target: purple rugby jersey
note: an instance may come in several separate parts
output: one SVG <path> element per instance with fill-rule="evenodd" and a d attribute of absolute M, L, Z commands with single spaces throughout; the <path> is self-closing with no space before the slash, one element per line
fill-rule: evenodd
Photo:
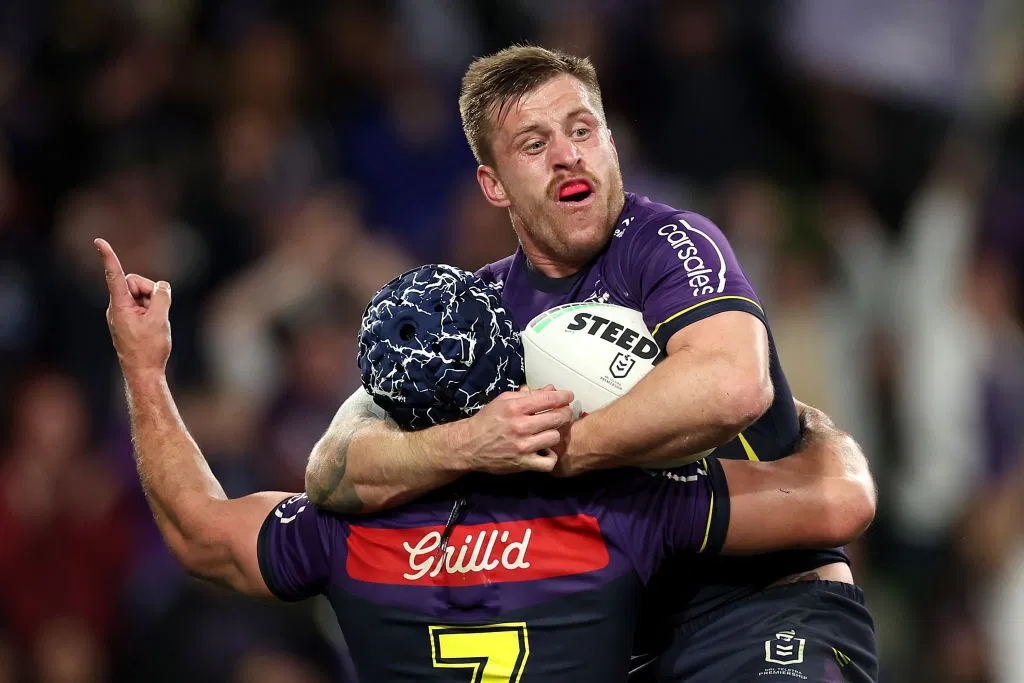
<path fill-rule="evenodd" d="M 587 267 L 573 275 L 562 278 L 550 278 L 532 269 L 521 250 L 509 257 L 480 269 L 477 273 L 486 280 L 503 284 L 503 298 L 519 328 L 523 329 L 539 313 L 564 303 L 597 301 L 615 304 L 641 311 L 648 327 L 663 348 L 674 332 L 692 323 L 724 310 L 742 310 L 765 320 L 761 306 L 726 239 L 717 226 L 701 215 L 676 210 L 627 192 L 626 203 L 608 247 Z"/>
<path fill-rule="evenodd" d="M 639 470 L 600 472 L 568 480 L 533 474 L 498 477 L 476 474 L 408 505 L 373 515 L 347 517 L 319 510 L 303 495 L 284 500 L 267 518 L 260 533 L 258 548 L 261 572 L 270 590 L 285 601 L 325 594 L 330 599 L 362 682 L 508 680 L 523 683 L 576 680 L 622 682 L 627 674 L 642 588 L 669 553 L 716 553 L 724 542 L 729 516 L 728 490 L 719 463 L 702 463 L 672 471 L 647 472 Z M 440 539 L 454 502 L 462 494 L 468 501 L 441 561 Z"/>
<path fill-rule="evenodd" d="M 646 324 L 663 350 L 673 334 L 686 326 L 723 311 L 744 311 L 760 319 L 768 329 L 771 376 L 775 392 L 774 402 L 765 415 L 733 441 L 715 450 L 714 457 L 771 461 L 791 454 L 800 440 L 799 423 L 788 382 L 783 372 L 766 316 L 727 239 L 714 223 L 702 215 L 676 209 L 627 192 L 625 204 L 608 246 L 584 268 L 572 275 L 560 278 L 549 278 L 531 267 L 521 249 L 509 257 L 483 267 L 476 273 L 485 279 L 502 285 L 503 299 L 521 330 L 539 313 L 562 304 L 587 301 L 602 301 L 642 311 Z M 654 583 L 666 586 L 652 602 L 675 613 L 678 620 L 686 621 L 753 592 L 766 583 L 786 575 L 847 559 L 841 550 L 787 551 L 751 558 L 707 557 L 695 563 L 690 557 L 668 563 Z"/>

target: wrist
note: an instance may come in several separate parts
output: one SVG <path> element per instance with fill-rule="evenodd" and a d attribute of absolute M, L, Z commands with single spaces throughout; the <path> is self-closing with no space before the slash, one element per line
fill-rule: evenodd
<path fill-rule="evenodd" d="M 455 422 L 438 425 L 418 433 L 421 449 L 421 456 L 428 460 L 436 470 L 453 474 L 461 474 L 472 470 L 472 464 L 471 459 L 466 452 L 466 432 L 464 424 L 467 420 L 460 420 Z"/>
<path fill-rule="evenodd" d="M 566 441 L 566 447 L 565 452 L 573 457 L 580 458 L 592 454 L 591 442 L 592 430 L 589 428 L 591 424 L 596 422 L 592 415 L 571 423 Z"/>
<path fill-rule="evenodd" d="M 585 420 L 581 419 L 571 423 L 565 442 L 565 449 L 560 458 L 565 458 L 567 469 L 574 474 L 578 474 L 597 468 L 599 464 L 594 460 L 592 451 L 588 445 L 589 436 Z"/>

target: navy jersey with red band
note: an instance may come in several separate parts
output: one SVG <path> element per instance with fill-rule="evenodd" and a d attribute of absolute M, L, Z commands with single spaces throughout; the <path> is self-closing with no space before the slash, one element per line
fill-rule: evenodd
<path fill-rule="evenodd" d="M 531 268 L 522 251 L 477 271 L 483 279 L 501 284 L 504 301 L 520 330 L 541 312 L 566 303 L 596 301 L 611 303 L 641 311 L 648 327 L 663 350 L 674 332 L 722 311 L 742 311 L 757 317 L 768 329 L 771 377 L 775 392 L 774 403 L 760 419 L 731 442 L 715 450 L 713 457 L 772 461 L 792 453 L 801 435 L 792 393 L 782 369 L 765 314 L 728 241 L 717 226 L 704 216 L 676 209 L 627 192 L 625 204 L 608 246 L 587 266 L 571 276 L 553 279 Z M 847 558 L 840 549 L 783 551 L 750 558 L 712 557 L 666 566 L 656 582 L 668 590 L 658 594 L 657 605 L 671 608 L 677 621 L 686 621 L 753 592 L 777 578 Z"/>
<path fill-rule="evenodd" d="M 336 614 L 361 682 L 431 681 L 458 683 L 510 681 L 522 683 L 575 680 L 621 682 L 627 676 L 641 589 L 669 553 L 715 554 L 724 542 L 729 519 L 729 492 L 719 463 L 703 462 L 673 471 L 596 473 L 567 481 L 533 473 L 502 477 L 475 475 L 413 503 L 375 515 L 348 517 L 319 510 L 302 494 L 285 500 L 269 515 L 260 532 L 258 551 L 262 576 L 273 593 L 286 601 L 326 594 Z M 467 501 L 441 556 L 442 537 L 454 504 L 461 497 Z"/>

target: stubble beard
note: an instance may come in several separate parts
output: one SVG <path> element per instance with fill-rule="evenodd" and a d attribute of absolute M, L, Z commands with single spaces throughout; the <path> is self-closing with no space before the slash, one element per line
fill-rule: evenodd
<path fill-rule="evenodd" d="M 602 223 L 596 227 L 592 221 L 581 227 L 574 223 L 574 217 L 565 214 L 557 206 L 553 206 L 546 197 L 539 202 L 532 204 L 530 211 L 520 213 L 510 210 L 512 221 L 518 233 L 527 235 L 534 247 L 542 252 L 543 256 L 565 266 L 572 267 L 582 267 L 600 253 L 611 237 L 616 222 L 624 204 L 624 193 L 621 172 L 617 170 L 607 187 L 607 194 L 591 205 L 592 212 L 602 205 L 605 210 L 601 216 L 594 216 L 593 220 Z M 587 233 L 588 239 L 579 239 L 581 233 Z"/>

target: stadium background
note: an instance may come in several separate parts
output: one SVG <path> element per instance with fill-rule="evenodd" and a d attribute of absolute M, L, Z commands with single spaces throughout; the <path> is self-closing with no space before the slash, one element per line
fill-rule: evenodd
<path fill-rule="evenodd" d="M 190 580 L 175 566 L 157 535 L 134 475 L 121 386 L 103 315 L 106 296 L 92 237 L 106 236 L 129 270 L 173 282 L 174 350 L 170 371 L 184 417 L 231 495 L 263 488 L 301 489 L 304 461 L 341 399 L 357 385 L 354 339 L 361 308 L 375 288 L 408 265 L 440 260 L 474 268 L 515 246 L 505 215 L 484 205 L 457 119 L 457 83 L 469 59 L 524 39 L 589 55 L 597 65 L 628 188 L 710 215 L 729 235 L 769 314 L 795 394 L 824 409 L 862 441 L 882 490 L 878 520 L 850 555 L 876 615 L 885 681 L 1024 682 L 1024 549 L 1020 503 L 1024 482 L 1024 343 L 1020 316 L 1024 251 L 1024 6 L 1014 0 L 732 0 L 662 3 L 639 0 L 397 0 L 389 2 L 6 0 L 0 9 L 0 681 L 310 683 L 340 679 L 337 632 L 323 602 L 281 607 L 249 602 Z"/>

